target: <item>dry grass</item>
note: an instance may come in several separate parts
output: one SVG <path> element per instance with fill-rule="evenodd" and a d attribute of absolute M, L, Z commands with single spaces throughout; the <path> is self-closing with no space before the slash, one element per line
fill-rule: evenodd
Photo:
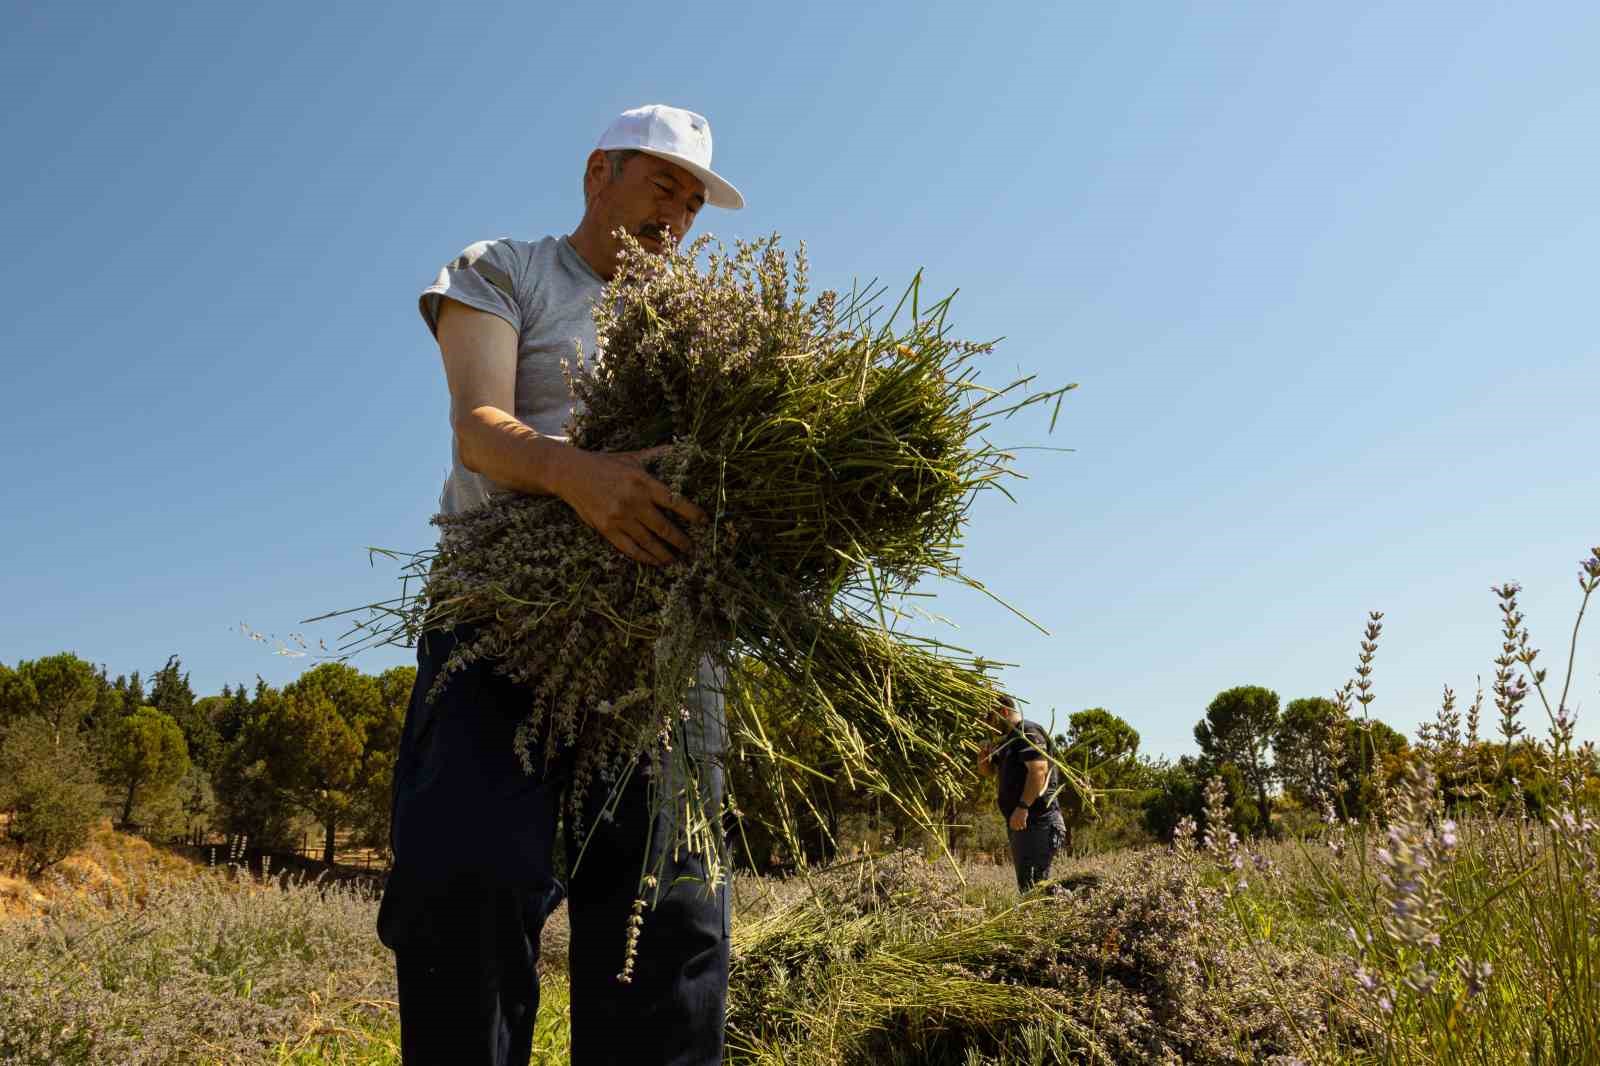
<path fill-rule="evenodd" d="M 1592 980 L 1600 937 L 1600 827 L 1591 821 L 1462 820 L 1447 850 L 1425 834 L 1441 831 L 1419 791 L 1415 804 L 1403 797 L 1385 834 L 1347 826 L 1317 843 L 1143 849 L 1059 864 L 1055 879 L 1019 902 L 1009 866 L 975 862 L 957 869 L 907 853 L 853 861 L 801 878 L 735 877 L 735 962 L 730 1004 L 730 1063 L 1017 1066 L 1051 1063 L 1413 1063 L 1600 1062 L 1600 985 Z M 372 933 L 377 901 L 369 892 L 303 883 L 269 887 L 188 865 L 140 842 L 105 834 L 48 886 L 5 881 L 0 892 L 27 900 L 27 913 L 0 922 L 0 1064 L 255 1063 L 300 1066 L 392 1066 L 398 1062 L 392 963 Z M 1394 892 L 1379 877 L 1424 844 L 1432 848 L 1439 906 L 1427 911 L 1438 939 L 1394 923 Z M 565 910 L 546 925 L 538 1063 L 565 1063 Z M 1419 964 L 1437 977 L 1429 989 L 1407 987 Z"/>
<path fill-rule="evenodd" d="M 262 885 L 232 868 L 207 870 L 131 838 L 102 831 L 87 850 L 41 881 L 27 911 L 0 920 L 0 1062 L 30 1066 L 113 1063 L 119 1066 L 176 1063 L 272 1061 L 298 1046 L 344 1032 L 380 1028 L 393 1012 L 392 964 L 374 934 L 375 896 L 362 888 L 289 880 Z"/>
<path fill-rule="evenodd" d="M 102 819 L 94 828 L 85 847 L 59 862 L 36 880 L 0 876 L 0 914 L 15 917 L 38 915 L 65 901 L 88 899 L 111 905 L 129 897 L 137 899 L 147 893 L 150 884 L 191 879 L 202 875 L 204 869 L 175 852 L 153 845 L 143 838 L 116 831 L 108 819 Z M 15 856 L 10 848 L 0 844 L 0 869 L 10 869 Z"/>
<path fill-rule="evenodd" d="M 28 880 L 4 876 L 0 876 L 0 918 L 15 915 L 37 913 L 49 904 L 48 897 L 42 894 L 34 884 Z"/>

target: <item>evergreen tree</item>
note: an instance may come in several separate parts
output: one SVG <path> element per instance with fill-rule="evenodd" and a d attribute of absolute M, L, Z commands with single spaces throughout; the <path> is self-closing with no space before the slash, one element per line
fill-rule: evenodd
<path fill-rule="evenodd" d="M 363 809 L 369 806 L 373 779 L 380 779 L 397 741 L 401 710 L 385 701 L 385 689 L 410 688 L 394 678 L 387 685 L 343 663 L 325 663 L 311 669 L 276 695 L 258 700 L 252 719 L 235 746 L 261 774 L 257 779 L 316 820 L 324 830 L 323 862 L 333 863 L 337 831 L 342 828 L 361 828 Z"/>
<path fill-rule="evenodd" d="M 268 849 L 286 848 L 294 838 L 293 810 L 287 798 L 271 777 L 263 751 L 265 745 L 258 720 L 279 698 L 275 691 L 258 688 L 259 695 L 252 703 L 252 714 L 244 722 L 235 740 L 225 748 L 212 781 L 220 827 L 230 835 L 248 838 L 253 846 Z"/>
<path fill-rule="evenodd" d="M 1341 788 L 1340 804 L 1343 817 L 1363 820 L 1378 812 L 1381 805 L 1383 789 L 1398 787 L 1409 763 L 1410 749 L 1405 736 L 1376 718 L 1349 719 L 1345 724 L 1344 759 L 1339 779 Z"/>
<path fill-rule="evenodd" d="M 93 757 L 84 738 L 76 730 L 60 732 L 43 715 L 31 714 L 12 721 L 0 734 L 0 809 L 11 812 L 4 831 L 17 848 L 16 869 L 23 874 L 36 875 L 85 844 L 105 797 L 93 771 Z"/>
<path fill-rule="evenodd" d="M 98 676 L 93 666 L 69 651 L 35 660 L 20 662 L 14 672 L 4 679 L 4 692 L 0 692 L 0 723 L 34 715 L 45 720 L 58 747 L 66 736 L 75 734 L 96 705 L 99 694 Z"/>
<path fill-rule="evenodd" d="M 1291 701 L 1284 710 L 1273 737 L 1276 773 L 1285 790 L 1302 804 L 1314 808 L 1333 797 L 1338 790 L 1335 756 L 1342 753 L 1345 730 L 1344 713 L 1335 701 L 1322 697 L 1310 697 Z"/>
<path fill-rule="evenodd" d="M 385 671 L 376 678 L 380 694 L 381 713 L 367 723 L 356 798 L 351 814 L 351 824 L 360 843 L 386 851 L 389 845 L 394 764 L 416 674 L 415 666 L 396 666 Z"/>
<path fill-rule="evenodd" d="M 0 663 L 0 728 L 20 719 L 33 711 L 37 704 L 37 695 L 31 682 L 20 672 Z"/>
<path fill-rule="evenodd" d="M 1096 790 L 1126 788 L 1130 785 L 1140 740 L 1139 734 L 1124 720 L 1106 709 L 1095 707 L 1076 712 L 1070 716 L 1066 733 L 1056 739 L 1057 749 L 1064 763 L 1080 771 Z M 1099 816 L 1073 789 L 1064 789 L 1058 794 L 1067 831 L 1067 846 L 1071 846 L 1075 831 Z"/>
<path fill-rule="evenodd" d="M 1275 692 L 1260 686 L 1239 686 L 1218 694 L 1207 708 L 1205 718 L 1195 726 L 1194 737 L 1204 757 L 1215 766 L 1233 763 L 1243 779 L 1244 785 L 1255 796 L 1261 829 L 1266 832 L 1270 827 L 1271 806 L 1269 792 L 1275 773 L 1269 754 L 1279 719 L 1279 697 Z"/>
<path fill-rule="evenodd" d="M 1140 743 L 1140 735 L 1129 723 L 1106 709 L 1096 707 L 1077 712 L 1070 716 L 1066 734 L 1060 740 L 1066 761 L 1086 773 L 1098 787 L 1119 787 L 1122 779 L 1133 766 Z"/>
<path fill-rule="evenodd" d="M 202 768 L 209 770 L 215 766 L 221 747 L 221 742 L 214 724 L 202 709 L 198 707 L 187 673 L 182 671 L 180 658 L 173 654 L 164 666 L 153 676 L 149 704 L 174 720 L 182 731 L 191 759 Z"/>
<path fill-rule="evenodd" d="M 136 671 L 129 677 L 119 676 L 113 685 L 122 701 L 121 715 L 133 713 L 143 706 L 149 705 L 144 688 L 140 673 Z"/>
<path fill-rule="evenodd" d="M 96 695 L 94 703 L 81 725 L 82 731 L 92 737 L 102 732 L 109 724 L 119 719 L 124 712 L 121 697 L 108 677 L 106 667 L 102 664 L 95 672 Z"/>
<path fill-rule="evenodd" d="M 103 755 L 107 784 L 116 789 L 122 801 L 121 824 L 131 825 L 136 804 L 158 802 L 168 796 L 189 770 L 190 762 L 183 733 L 171 716 L 153 707 L 145 707 L 124 717 L 111 735 L 109 749 Z"/>
<path fill-rule="evenodd" d="M 218 711 L 215 720 L 215 725 L 221 745 L 225 746 L 230 745 L 235 741 L 251 713 L 251 700 L 243 683 L 231 691 L 225 684 L 222 694 L 224 702 Z"/>
<path fill-rule="evenodd" d="M 186 837 L 198 835 L 209 826 L 215 806 L 214 792 L 209 776 L 198 767 L 192 766 L 178 784 L 175 793 L 176 807 L 181 814 L 183 831 Z"/>
<path fill-rule="evenodd" d="M 1164 762 L 1152 767 L 1150 773 L 1150 790 L 1142 801 L 1143 826 L 1153 836 L 1162 841 L 1171 841 L 1181 820 L 1186 817 L 1199 820 L 1203 807 L 1203 769 L 1194 757 L 1185 754 L 1176 763 Z"/>

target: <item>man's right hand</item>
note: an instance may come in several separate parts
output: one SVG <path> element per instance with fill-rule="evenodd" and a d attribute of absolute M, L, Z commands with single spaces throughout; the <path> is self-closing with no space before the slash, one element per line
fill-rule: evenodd
<path fill-rule="evenodd" d="M 554 488 L 582 520 L 627 556 L 644 565 L 664 566 L 692 548 L 691 540 L 674 521 L 674 516 L 692 524 L 703 524 L 709 519 L 701 508 L 678 495 L 645 471 L 645 462 L 668 449 L 664 446 L 631 453 L 601 453 L 572 448 L 561 463 L 562 471 Z"/>
<path fill-rule="evenodd" d="M 518 337 L 511 324 L 497 316 L 448 299 L 440 302 L 437 333 L 451 395 L 451 419 L 463 465 L 499 486 L 531 494 L 554 494 L 565 500 L 581 518 L 627 556 L 644 565 L 665 565 L 692 545 L 672 516 L 694 523 L 706 522 L 704 511 L 674 493 L 644 470 L 644 462 L 666 450 L 665 446 L 638 452 L 612 454 L 584 451 L 538 433 L 514 417 Z"/>

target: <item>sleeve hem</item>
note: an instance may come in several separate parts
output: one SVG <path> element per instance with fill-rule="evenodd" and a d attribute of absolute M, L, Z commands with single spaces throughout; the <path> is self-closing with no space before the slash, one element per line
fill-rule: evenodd
<path fill-rule="evenodd" d="M 443 291 L 434 286 L 422 292 L 419 298 L 419 311 L 432 335 L 437 339 L 437 325 L 441 300 L 449 299 L 476 310 L 492 314 L 506 322 L 516 331 L 520 332 L 521 324 L 507 313 L 503 306 L 497 306 L 489 301 L 476 299 L 458 291 Z"/>

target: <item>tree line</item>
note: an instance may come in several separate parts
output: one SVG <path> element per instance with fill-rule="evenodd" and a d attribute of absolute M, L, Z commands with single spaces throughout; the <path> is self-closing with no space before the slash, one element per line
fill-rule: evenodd
<path fill-rule="evenodd" d="M 1243 836 L 1289 836 L 1315 833 L 1331 820 L 1386 821 L 1388 801 L 1419 758 L 1428 760 L 1451 807 L 1543 818 L 1557 803 L 1560 786 L 1548 752 L 1512 725 L 1498 739 L 1481 734 L 1482 694 L 1462 713 L 1448 689 L 1437 714 L 1410 738 L 1368 713 L 1367 690 L 1353 685 L 1332 697 L 1304 697 L 1283 704 L 1276 691 L 1248 684 L 1221 691 L 1207 704 L 1192 730 L 1198 752 L 1175 759 L 1141 753 L 1139 731 L 1109 709 L 1094 707 L 1072 713 L 1053 739 L 1054 757 L 1091 783 L 1091 802 L 1063 790 L 1060 796 L 1072 846 L 1081 852 L 1168 842 L 1185 817 L 1205 827 L 1205 785 L 1214 777 L 1224 784 L 1231 829 Z M 783 832 L 776 808 L 762 796 L 761 783 L 734 762 L 730 774 L 747 817 L 744 829 L 756 866 L 827 862 L 845 848 L 909 844 L 918 830 L 903 814 L 834 777 L 808 775 L 798 824 Z M 993 783 L 979 780 L 961 795 L 944 797 L 945 846 L 956 852 L 1005 852 L 1007 838 L 994 804 Z M 1576 749 L 1574 761 L 1588 791 L 1600 800 L 1600 760 L 1591 744 Z"/>
<path fill-rule="evenodd" d="M 177 655 L 146 680 L 138 672 L 110 679 L 105 668 L 67 652 L 0 667 L 0 810 L 21 871 L 36 875 L 85 843 L 96 820 L 107 817 L 120 827 L 161 839 L 201 839 L 212 833 L 247 838 L 255 848 L 289 851 L 307 825 L 321 832 L 323 861 L 334 862 L 337 837 L 355 846 L 387 847 L 393 762 L 416 669 L 398 666 L 372 677 L 344 663 L 321 663 L 279 689 L 258 678 L 254 687 L 226 685 L 219 695 L 197 696 Z"/>
<path fill-rule="evenodd" d="M 197 696 L 177 655 L 146 680 L 137 673 L 109 678 L 105 669 L 65 652 L 0 668 L 0 815 L 22 871 L 38 873 L 83 845 L 98 818 L 162 840 L 246 837 L 259 850 L 290 851 L 309 827 L 321 835 L 323 862 L 332 863 L 341 844 L 387 851 L 393 766 L 416 669 L 398 666 L 372 676 L 344 663 L 320 663 L 286 686 L 227 684 L 218 695 Z M 1245 836 L 1308 832 L 1329 817 L 1382 820 L 1386 798 L 1418 757 L 1427 757 L 1452 801 L 1542 816 L 1556 797 L 1557 783 L 1538 746 L 1512 729 L 1499 741 L 1478 735 L 1482 695 L 1461 715 L 1447 689 L 1440 712 L 1412 740 L 1370 715 L 1361 691 L 1281 702 L 1272 689 L 1246 684 L 1217 693 L 1193 728 L 1198 753 L 1173 760 L 1141 753 L 1138 730 L 1105 707 L 1075 711 L 1054 739 L 1055 757 L 1093 784 L 1092 803 L 1063 792 L 1064 815 L 1079 852 L 1168 840 L 1185 816 L 1204 824 L 1204 786 L 1213 776 L 1224 782 L 1233 830 Z M 757 869 L 829 861 L 843 849 L 913 845 L 925 830 L 895 806 L 857 790 L 828 768 L 819 735 L 816 763 L 789 806 L 800 814 L 785 827 L 768 785 L 732 751 L 728 777 L 741 814 L 730 828 L 735 855 Z M 961 795 L 939 797 L 946 846 L 957 851 L 1003 851 L 1005 838 L 989 784 L 976 777 Z M 1600 763 L 1590 745 L 1580 753 L 1589 786 L 1600 796 Z"/>
<path fill-rule="evenodd" d="M 1447 688 L 1434 719 L 1422 723 L 1411 739 L 1369 713 L 1363 690 L 1353 684 L 1333 697 L 1305 697 L 1282 704 L 1276 691 L 1248 684 L 1223 690 L 1212 699 L 1192 731 L 1199 753 L 1172 760 L 1139 756 L 1137 733 L 1110 733 L 1124 738 L 1117 750 L 1089 750 L 1065 737 L 1067 753 L 1102 791 L 1094 809 L 1068 813 L 1081 826 L 1128 821 L 1136 813 L 1139 830 L 1149 839 L 1167 842 L 1185 817 L 1204 828 L 1206 783 L 1216 777 L 1224 784 L 1231 829 L 1243 836 L 1280 836 L 1313 833 L 1333 821 L 1387 822 L 1389 801 L 1418 762 L 1425 760 L 1438 778 L 1448 807 L 1541 819 L 1551 813 L 1559 798 L 1560 783 L 1548 749 L 1528 738 L 1514 724 L 1497 739 L 1480 733 L 1483 704 L 1481 692 L 1463 715 Z M 1600 760 L 1591 744 L 1578 747 L 1563 772 L 1576 772 L 1585 790 L 1600 799 Z"/>

